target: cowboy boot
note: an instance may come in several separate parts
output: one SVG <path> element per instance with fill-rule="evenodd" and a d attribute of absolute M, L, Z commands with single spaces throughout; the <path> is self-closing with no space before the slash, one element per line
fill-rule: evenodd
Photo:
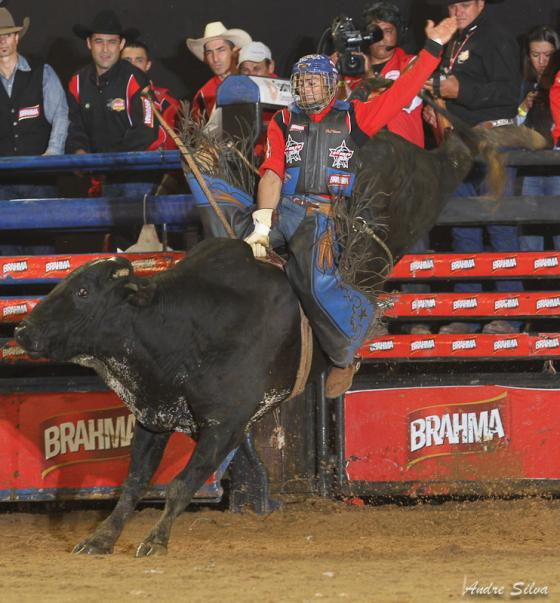
<path fill-rule="evenodd" d="M 360 357 L 355 357 L 352 363 L 346 367 L 342 367 L 332 366 L 327 377 L 325 385 L 325 396 L 328 398 L 335 398 L 340 396 L 346 392 L 351 387 L 354 375 L 360 368 Z"/>

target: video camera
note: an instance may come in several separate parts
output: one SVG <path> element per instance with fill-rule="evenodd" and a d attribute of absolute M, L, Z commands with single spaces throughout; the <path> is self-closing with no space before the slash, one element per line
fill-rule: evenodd
<path fill-rule="evenodd" d="M 365 71 L 365 62 L 363 57 L 354 53 L 359 52 L 367 52 L 368 46 L 383 39 L 383 31 L 377 26 L 372 26 L 370 30 L 366 32 L 362 32 L 356 28 L 351 18 L 344 15 L 341 15 L 334 18 L 331 25 L 331 33 L 333 42 L 335 49 L 339 54 L 339 59 L 337 67 L 341 75 L 362 75 Z"/>

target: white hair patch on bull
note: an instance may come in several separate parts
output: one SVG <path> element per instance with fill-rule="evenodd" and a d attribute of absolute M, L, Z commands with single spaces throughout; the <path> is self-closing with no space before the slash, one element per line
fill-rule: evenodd
<path fill-rule="evenodd" d="M 260 401 L 257 409 L 255 413 L 251 418 L 246 429 L 248 430 L 252 425 L 273 408 L 288 397 L 290 393 L 290 389 L 277 390 L 273 389 L 265 393 L 264 398 Z"/>
<path fill-rule="evenodd" d="M 101 360 L 91 356 L 82 355 L 74 358 L 70 361 L 95 370 L 102 379 L 119 397 L 142 425 L 167 431 L 179 431 L 195 436 L 198 432 L 198 427 L 191 412 L 185 397 L 180 395 L 174 400 L 148 400 L 144 403 L 141 396 L 142 379 L 126 361 L 113 358 Z"/>

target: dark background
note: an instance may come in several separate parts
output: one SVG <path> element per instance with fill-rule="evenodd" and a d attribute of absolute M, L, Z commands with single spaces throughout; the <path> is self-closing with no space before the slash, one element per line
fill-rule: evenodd
<path fill-rule="evenodd" d="M 151 75 L 156 84 L 169 87 L 179 97 L 191 97 L 210 76 L 210 71 L 189 52 L 185 45 L 186 37 L 201 38 L 206 22 L 221 20 L 227 28 L 243 28 L 256 40 L 262 41 L 269 45 L 277 62 L 277 74 L 287 76 L 292 63 L 303 54 L 315 51 L 321 34 L 337 14 L 352 16 L 359 25 L 366 0 L 271 0 L 267 1 L 243 0 L 154 0 L 98 0 L 12 0 L 3 4 L 12 12 L 18 26 L 26 15 L 31 18 L 31 25 L 25 37 L 20 41 L 19 50 L 23 55 L 39 57 L 48 62 L 54 67 L 65 85 L 73 71 L 88 61 L 88 53 L 85 42 L 74 36 L 71 28 L 76 23 L 90 25 L 96 12 L 111 7 L 118 14 L 125 28 L 134 27 L 142 32 L 141 39 L 149 45 L 156 60 Z M 519 37 L 534 25 L 547 24 L 560 28 L 560 0 L 505 0 L 498 4 L 487 5 L 487 10 Z M 404 47 L 415 52 L 422 43 L 424 22 L 428 17 L 439 19 L 447 10 L 429 4 L 424 0 L 394 0 L 410 23 L 409 32 Z"/>

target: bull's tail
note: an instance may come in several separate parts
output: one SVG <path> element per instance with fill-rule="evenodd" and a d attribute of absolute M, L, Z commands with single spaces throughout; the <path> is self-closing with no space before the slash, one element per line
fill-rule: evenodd
<path fill-rule="evenodd" d="M 479 127 L 472 127 L 458 117 L 451 114 L 444 108 L 436 103 L 433 98 L 424 92 L 419 94 L 424 102 L 446 118 L 453 126 L 454 131 L 468 148 L 473 159 L 480 155 L 488 167 L 486 179 L 491 196 L 498 198 L 502 194 L 505 184 L 505 156 L 498 148 L 520 148 L 532 150 L 539 150 L 547 147 L 547 140 L 537 132 L 524 126 L 503 126 L 498 128 L 486 129 Z"/>

